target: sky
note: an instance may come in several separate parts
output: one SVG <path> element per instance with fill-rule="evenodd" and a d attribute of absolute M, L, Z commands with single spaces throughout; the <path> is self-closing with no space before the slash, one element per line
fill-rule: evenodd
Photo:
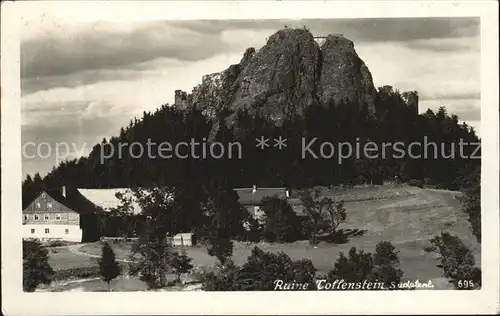
<path fill-rule="evenodd" d="M 419 111 L 423 112 L 443 106 L 480 132 L 480 27 L 478 18 L 407 18 L 399 19 L 262 20 L 210 20 L 111 22 L 63 21 L 40 19 L 23 23 L 21 31 L 21 78 L 22 140 L 26 150 L 23 156 L 23 174 L 46 174 L 57 162 L 55 151 L 58 143 L 69 144 L 68 159 L 87 154 L 98 141 L 118 134 L 120 127 L 126 126 L 131 119 L 142 116 L 143 111 L 151 111 L 163 104 L 173 104 L 174 92 L 178 88 L 188 92 L 201 81 L 203 75 L 224 70 L 230 65 L 239 62 L 246 48 L 263 46 L 270 35 L 284 27 L 307 27 L 315 35 L 326 35 L 330 33 L 340 33 L 353 41 L 358 54 L 371 71 L 375 86 L 390 85 L 402 91 L 416 90 L 420 93 Z M 66 148 L 59 144 L 61 158 L 65 156 Z M 36 147 L 42 155 L 36 155 Z M 51 155 L 46 144 L 50 145 Z"/>

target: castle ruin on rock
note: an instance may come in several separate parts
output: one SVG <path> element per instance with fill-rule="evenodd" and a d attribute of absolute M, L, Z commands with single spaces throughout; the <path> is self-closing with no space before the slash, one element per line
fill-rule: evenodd
<path fill-rule="evenodd" d="M 251 115 L 257 112 L 271 118 L 292 114 L 302 115 L 306 108 L 314 104 L 329 106 L 344 103 L 357 105 L 360 109 L 364 109 L 372 116 L 376 115 L 375 101 L 377 94 L 369 69 L 357 54 L 352 41 L 339 34 L 315 37 L 307 30 L 286 28 L 278 31 L 269 38 L 266 44 L 257 51 L 253 48 L 248 48 L 239 63 L 233 65 L 221 72 L 203 76 L 202 82 L 189 93 L 179 90 L 175 91 L 175 106 L 182 108 L 194 107 L 202 110 L 205 115 L 212 117 L 224 110 L 228 113 L 228 121 L 240 109 L 244 109 Z M 418 108 L 418 95 L 413 92 L 404 94 L 409 103 Z"/>

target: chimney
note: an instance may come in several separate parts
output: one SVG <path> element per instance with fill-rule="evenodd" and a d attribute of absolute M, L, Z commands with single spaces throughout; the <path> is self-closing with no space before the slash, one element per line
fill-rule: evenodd
<path fill-rule="evenodd" d="M 62 192 L 61 192 L 64 198 L 65 196 L 66 198 L 66 186 L 62 186 Z"/>
<path fill-rule="evenodd" d="M 290 196 L 290 192 L 287 188 L 286 190 L 286 197 L 289 198 Z"/>
<path fill-rule="evenodd" d="M 253 185 L 252 192 L 252 194 L 255 194 L 257 190 L 257 186 L 255 185 Z"/>

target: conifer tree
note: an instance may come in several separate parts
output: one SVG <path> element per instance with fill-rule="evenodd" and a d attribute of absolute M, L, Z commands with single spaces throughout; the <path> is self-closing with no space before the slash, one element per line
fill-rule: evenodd
<path fill-rule="evenodd" d="M 184 249 L 181 253 L 175 252 L 171 260 L 171 266 L 177 276 L 177 282 L 180 282 L 180 276 L 183 274 L 189 273 L 193 267 L 192 263 L 191 265 L 192 258 L 188 257 L 186 252 Z"/>
<path fill-rule="evenodd" d="M 49 263 L 48 262 L 48 253 L 46 248 L 42 247 L 40 243 L 36 241 L 23 241 L 23 290 L 27 292 L 33 292 L 37 288 L 39 284 L 45 284 L 47 285 L 51 283 L 54 272 Z"/>
<path fill-rule="evenodd" d="M 121 272 L 121 268 L 116 260 L 114 252 L 110 245 L 106 241 L 102 248 L 102 253 L 101 257 L 98 262 L 99 264 L 101 279 L 108 284 L 108 290 L 110 290 L 110 282 L 114 279 L 119 276 Z"/>

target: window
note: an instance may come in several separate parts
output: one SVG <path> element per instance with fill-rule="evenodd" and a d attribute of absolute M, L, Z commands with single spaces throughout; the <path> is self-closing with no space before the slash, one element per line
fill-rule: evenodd
<path fill-rule="evenodd" d="M 69 234 L 69 229 L 65 229 L 65 234 Z"/>
<path fill-rule="evenodd" d="M 47 203 L 47 208 L 52 208 L 52 203 L 50 202 Z"/>
<path fill-rule="evenodd" d="M 46 197 L 45 193 L 42 193 L 41 197 L 44 198 Z"/>
<path fill-rule="evenodd" d="M 35 233 L 35 229 L 31 229 L 31 234 L 34 234 Z"/>
<path fill-rule="evenodd" d="M 28 215 L 24 215 L 24 220 L 28 221 L 26 220 L 28 220 Z"/>
<path fill-rule="evenodd" d="M 35 214 L 34 216 L 34 220 L 39 220 L 39 215 Z"/>
<path fill-rule="evenodd" d="M 48 228 L 45 228 L 45 232 L 47 235 L 50 231 Z"/>
<path fill-rule="evenodd" d="M 49 214 L 44 214 L 44 220 L 49 220 Z"/>
<path fill-rule="evenodd" d="M 61 220 L 61 215 L 60 214 L 56 214 L 56 220 Z"/>
<path fill-rule="evenodd" d="M 37 202 L 36 204 L 36 208 L 40 208 L 41 206 L 40 202 Z"/>

